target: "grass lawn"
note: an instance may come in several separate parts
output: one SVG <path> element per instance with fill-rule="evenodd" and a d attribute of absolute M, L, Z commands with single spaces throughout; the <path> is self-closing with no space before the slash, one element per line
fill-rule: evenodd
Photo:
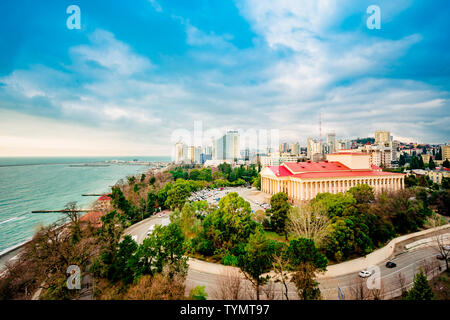
<path fill-rule="evenodd" d="M 287 243 L 290 241 L 286 241 L 285 237 L 284 235 L 280 235 L 274 232 L 270 231 L 268 231 L 264 230 L 263 233 L 267 238 L 273 240 L 282 242 Z M 292 237 L 288 236 L 288 239 L 291 240 L 291 238 Z"/>
<path fill-rule="evenodd" d="M 431 286 L 436 300 L 450 300 L 450 272 L 443 272 L 442 274 L 433 279 L 430 283 Z"/>

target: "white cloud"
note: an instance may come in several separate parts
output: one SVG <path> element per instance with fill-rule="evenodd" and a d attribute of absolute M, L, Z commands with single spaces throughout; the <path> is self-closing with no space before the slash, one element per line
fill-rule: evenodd
<path fill-rule="evenodd" d="M 149 0 L 150 3 L 155 10 L 155 11 L 160 12 L 164 11 L 163 10 L 160 4 L 155 0 Z"/>
<path fill-rule="evenodd" d="M 91 43 L 92 44 L 73 47 L 70 51 L 74 59 L 82 64 L 90 62 L 94 62 L 108 70 L 108 72 L 115 72 L 122 76 L 126 76 L 141 72 L 147 71 L 152 65 L 150 61 L 146 58 L 133 53 L 128 45 L 116 39 L 112 33 L 102 30 L 97 30 L 89 36 Z"/>

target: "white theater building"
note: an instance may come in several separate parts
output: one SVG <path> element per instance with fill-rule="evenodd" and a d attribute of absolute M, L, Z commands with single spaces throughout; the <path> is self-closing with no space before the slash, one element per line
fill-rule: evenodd
<path fill-rule="evenodd" d="M 367 153 L 353 152 L 341 152 L 327 155 L 327 160 L 320 162 L 286 162 L 278 166 L 268 166 L 261 171 L 261 190 L 270 195 L 280 192 L 285 192 L 289 198 L 293 202 L 313 199 L 317 194 L 326 192 L 333 193 L 344 192 L 357 185 L 362 184 L 367 184 L 374 188 L 375 193 L 376 192 L 404 189 L 404 175 L 399 173 L 384 172 L 378 167 L 370 164 L 370 157 Z"/>

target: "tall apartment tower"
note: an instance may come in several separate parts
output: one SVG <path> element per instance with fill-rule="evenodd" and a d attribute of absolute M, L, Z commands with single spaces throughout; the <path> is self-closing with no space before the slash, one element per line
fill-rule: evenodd
<path fill-rule="evenodd" d="M 282 153 L 287 153 L 288 151 L 288 147 L 289 149 L 288 143 L 283 143 L 281 144 L 280 145 L 279 152 Z"/>
<path fill-rule="evenodd" d="M 450 145 L 446 145 L 441 147 L 442 151 L 442 160 L 444 160 L 444 162 L 447 158 L 450 162 Z"/>
<path fill-rule="evenodd" d="M 224 136 L 216 140 L 214 144 L 214 150 L 213 159 L 218 160 L 234 160 L 239 158 L 239 138 L 238 131 L 228 131 Z"/>
<path fill-rule="evenodd" d="M 389 145 L 391 140 L 390 137 L 390 132 L 386 131 L 375 131 L 375 144 L 387 146 Z"/>
<path fill-rule="evenodd" d="M 300 153 L 300 144 L 297 142 L 291 144 L 291 154 L 295 155 L 299 155 Z"/>
<path fill-rule="evenodd" d="M 184 161 L 185 161 L 187 155 L 186 150 L 187 146 L 182 142 L 179 142 L 175 144 L 174 151 L 174 159 L 175 163 L 181 163 Z"/>
<path fill-rule="evenodd" d="M 327 133 L 326 138 L 327 148 L 327 152 L 330 153 L 335 153 L 336 151 L 336 134 L 334 133 Z"/>
<path fill-rule="evenodd" d="M 323 150 L 322 149 L 322 143 L 312 138 L 308 138 L 307 141 L 307 157 L 311 160 L 315 159 L 319 159 L 322 154 Z"/>

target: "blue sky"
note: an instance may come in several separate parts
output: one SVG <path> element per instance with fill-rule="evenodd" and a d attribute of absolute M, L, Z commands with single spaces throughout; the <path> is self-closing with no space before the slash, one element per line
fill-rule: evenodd
<path fill-rule="evenodd" d="M 307 136 L 319 136 L 318 119 L 321 111 L 323 132 L 334 131 L 338 137 L 347 138 L 372 136 L 375 130 L 389 130 L 395 138 L 408 142 L 446 143 L 449 139 L 450 43 L 448 34 L 450 2 L 417 0 L 379 1 L 298 0 L 293 1 L 245 0 L 228 1 L 182 0 L 87 1 L 9 1 L 2 1 L 0 17 L 0 156 L 37 155 L 168 155 L 171 151 L 171 134 L 178 129 L 193 130 L 194 121 L 202 121 L 204 129 L 280 129 L 280 140 L 305 142 Z M 66 8 L 74 3 L 81 8 L 81 30 L 68 30 Z M 368 30 L 366 8 L 373 3 L 381 8 L 381 30 Z"/>

